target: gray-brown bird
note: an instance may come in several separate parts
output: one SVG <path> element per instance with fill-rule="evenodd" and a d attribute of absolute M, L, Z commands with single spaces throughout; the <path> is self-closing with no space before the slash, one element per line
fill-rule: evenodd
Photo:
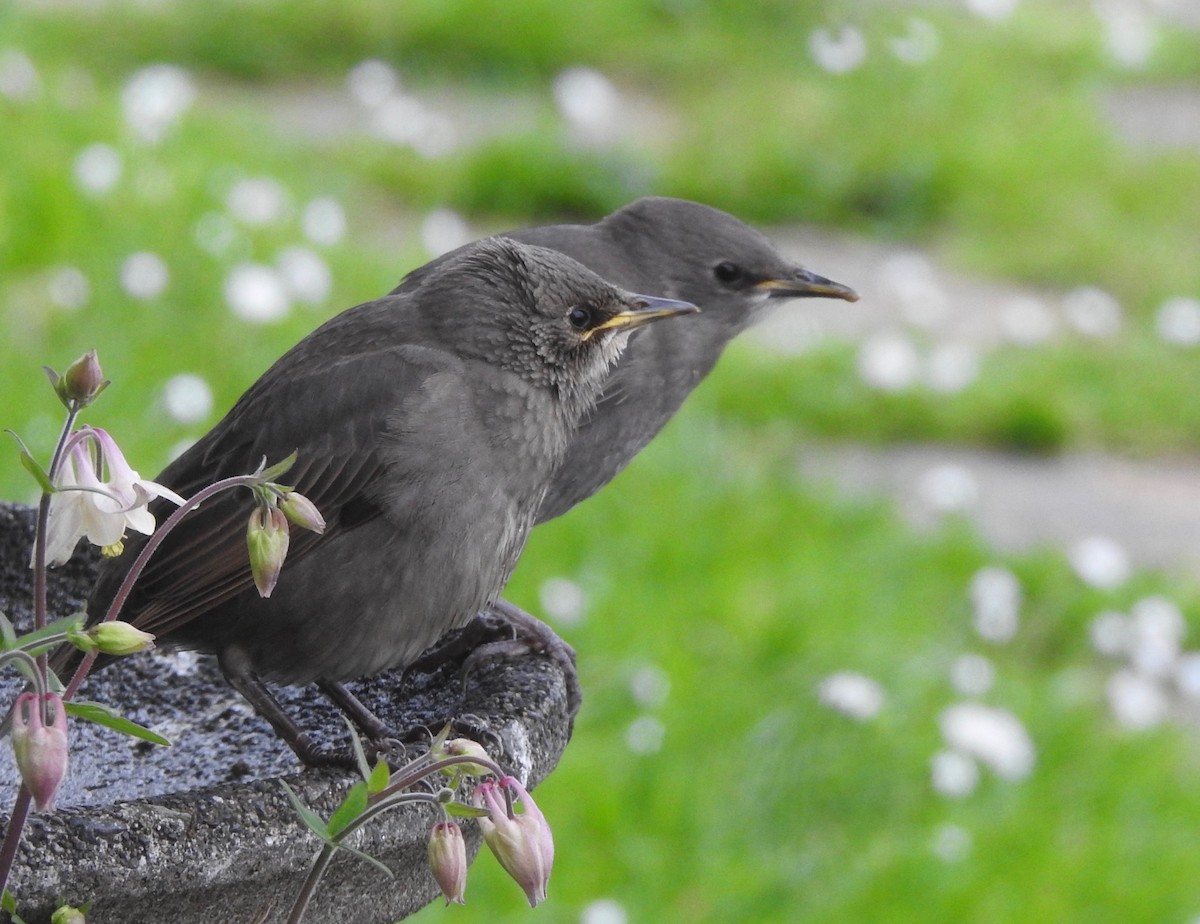
<path fill-rule="evenodd" d="M 407 664 L 444 633 L 463 624 L 498 596 L 517 560 L 552 476 L 581 417 L 591 408 L 630 331 L 648 322 L 697 310 L 685 302 L 634 295 L 616 288 L 562 254 L 504 239 L 488 239 L 466 247 L 401 293 L 349 309 L 317 329 L 275 363 L 213 428 L 155 479 L 186 496 L 223 477 L 247 473 L 296 452 L 299 460 L 281 480 L 314 501 L 328 525 L 322 534 L 295 529 L 278 587 L 265 599 L 253 586 L 244 537 L 252 502 L 245 491 L 227 492 L 186 516 L 151 560 L 121 618 L 157 636 L 161 644 L 216 654 L 227 678 L 265 714 L 307 762 L 318 760 L 285 717 L 273 712 L 259 679 L 287 683 L 348 680 Z M 92 619 L 101 619 L 140 544 L 131 540 L 123 556 L 105 563 L 88 607 Z"/>
<path fill-rule="evenodd" d="M 823 297 L 857 301 L 855 291 L 786 260 L 763 234 L 725 212 L 695 202 L 661 197 L 641 198 L 593 224 L 543 226 L 507 232 L 502 236 L 565 253 L 616 285 L 635 291 L 685 300 L 700 306 L 702 314 L 688 323 L 637 332 L 606 382 L 600 400 L 575 428 L 566 454 L 555 472 L 538 515 L 538 523 L 557 517 L 592 495 L 623 470 L 675 414 L 691 392 L 714 367 L 730 340 L 762 318 L 768 305 L 784 299 Z M 456 251 L 411 272 L 394 291 L 403 292 L 417 285 Z"/>

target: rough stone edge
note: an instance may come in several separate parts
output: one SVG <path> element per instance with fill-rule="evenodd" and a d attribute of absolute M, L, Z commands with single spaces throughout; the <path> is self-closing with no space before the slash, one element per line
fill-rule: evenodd
<path fill-rule="evenodd" d="M 182 924 L 195 921 L 283 921 L 320 845 L 297 818 L 276 778 L 221 784 L 138 801 L 31 816 L 10 885 L 28 924 L 44 923 L 59 900 L 95 902 L 87 920 L 93 924 L 169 920 Z M 570 734 L 565 682 L 559 667 L 550 659 L 534 654 L 491 664 L 474 676 L 466 696 L 456 674 L 448 671 L 439 691 L 447 716 L 473 713 L 499 734 L 504 749 L 497 759 L 533 787 L 546 777 L 559 760 Z M 429 809 L 399 809 L 384 815 L 355 835 L 352 845 L 384 861 L 397 875 L 390 880 L 367 863 L 346 855 L 337 858 L 323 878 L 306 920 L 371 924 L 398 920 L 429 904 L 439 894 L 427 866 L 427 837 L 435 814 Z M 283 777 L 310 807 L 327 818 L 356 777 L 348 772 L 307 770 Z M 27 581 L 26 558 L 12 555 L 12 531 L 28 518 L 27 508 L 0 502 L 0 586 L 7 594 Z M 84 555 L 80 565 L 58 572 L 55 593 L 65 600 L 85 597 L 95 559 Z M 478 852 L 479 838 L 475 824 L 463 825 L 471 858 Z"/>

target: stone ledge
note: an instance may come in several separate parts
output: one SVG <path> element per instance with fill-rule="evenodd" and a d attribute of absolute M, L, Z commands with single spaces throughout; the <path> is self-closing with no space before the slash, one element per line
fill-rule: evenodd
<path fill-rule="evenodd" d="M 209 657 L 152 654 L 132 657 L 90 678 L 80 696 L 104 702 L 172 739 L 171 749 L 147 745 L 84 722 L 72 722 L 72 766 L 54 814 L 31 816 L 10 887 L 28 924 L 46 921 L 57 900 L 94 901 L 88 924 L 152 921 L 195 922 L 284 920 L 319 845 L 296 816 L 278 780 L 285 779 L 315 811 L 327 817 L 356 776 L 349 772 L 301 770 L 291 753 L 225 683 Z M 466 688 L 452 666 L 406 681 L 392 672 L 351 686 L 359 697 L 394 727 L 439 726 L 448 717 L 471 714 L 498 733 L 504 748 L 496 759 L 532 787 L 544 779 L 557 763 L 569 737 L 567 691 L 561 670 L 552 660 L 534 654 L 486 665 L 472 673 Z M 391 881 L 365 862 L 343 855 L 331 865 L 310 908 L 308 920 L 372 924 L 395 921 L 423 907 L 438 895 L 426 861 L 426 842 L 435 815 L 429 808 L 388 812 L 354 836 L 353 844 L 384 861 L 397 875 Z M 31 573 L 26 565 L 34 518 L 30 508 L 0 503 L 0 608 L 19 624 L 28 618 Z M 280 700 L 324 741 L 346 743 L 345 725 L 314 687 L 282 689 Z M 96 557 L 83 555 L 51 574 L 52 619 L 74 611 L 88 591 Z M 6 759 L 0 772 L 0 804 L 12 805 L 16 771 Z M 480 845 L 475 825 L 463 825 L 471 857 Z M 17 685 L 13 677 L 5 677 L 5 703 Z"/>

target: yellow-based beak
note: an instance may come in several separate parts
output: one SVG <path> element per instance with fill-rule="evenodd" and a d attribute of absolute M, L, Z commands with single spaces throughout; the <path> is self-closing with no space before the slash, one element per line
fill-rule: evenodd
<path fill-rule="evenodd" d="M 585 332 L 583 339 L 587 340 L 593 335 L 601 331 L 635 328 L 654 321 L 681 315 L 698 313 L 701 309 L 690 302 L 648 296 L 636 295 L 633 299 L 634 306 L 611 317 Z"/>

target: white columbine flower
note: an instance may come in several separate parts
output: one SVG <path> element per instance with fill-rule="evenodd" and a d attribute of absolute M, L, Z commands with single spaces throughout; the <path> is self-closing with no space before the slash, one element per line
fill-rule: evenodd
<path fill-rule="evenodd" d="M 112 438 L 102 429 L 86 430 L 91 439 L 83 438 L 76 441 L 60 469 L 57 490 L 51 497 L 46 546 L 47 564 L 60 566 L 70 558 L 80 538 L 86 538 L 95 545 L 106 547 L 120 542 L 127 528 L 149 535 L 155 530 L 155 519 L 146 506 L 153 497 L 163 497 L 177 504 L 184 504 L 184 499 L 166 487 L 142 478 L 130 466 Z M 108 476 L 108 481 L 101 481 L 93 464 L 88 442 L 94 442 Z"/>

